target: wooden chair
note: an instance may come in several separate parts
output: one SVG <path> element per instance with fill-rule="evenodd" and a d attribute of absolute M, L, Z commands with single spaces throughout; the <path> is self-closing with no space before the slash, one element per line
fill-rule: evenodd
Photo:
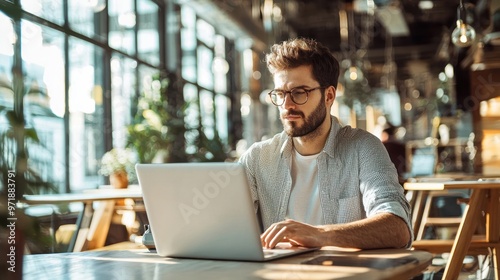
<path fill-rule="evenodd" d="M 464 193 L 454 192 L 432 191 L 427 194 L 427 196 L 419 225 L 415 230 L 417 230 L 415 240 L 421 240 L 425 238 L 425 231 L 430 227 L 458 227 L 461 221 L 464 208 L 461 202 L 468 197 Z M 449 239 L 453 238 L 451 235 L 443 239 Z"/>
<path fill-rule="evenodd" d="M 464 209 L 469 199 L 467 194 L 459 192 L 431 191 L 426 194 L 424 209 L 421 213 L 421 218 L 418 224 L 417 228 L 415 228 L 416 234 L 415 240 L 412 245 L 412 248 L 416 250 L 423 250 L 435 254 L 447 253 L 451 251 L 455 236 L 449 236 L 445 239 L 425 239 L 425 229 L 431 226 L 438 227 L 458 227 L 461 222 Z M 469 248 L 468 254 L 473 255 L 488 255 L 489 253 L 488 249 L 484 245 L 485 236 L 481 227 L 476 230 L 477 235 L 474 236 Z M 459 208 L 461 208 L 460 215 L 452 216 L 445 212 L 444 215 L 438 216 L 443 213 L 435 210 L 437 201 L 437 200 L 445 198 L 447 202 L 454 201 L 457 203 L 453 212 L 456 214 Z"/>

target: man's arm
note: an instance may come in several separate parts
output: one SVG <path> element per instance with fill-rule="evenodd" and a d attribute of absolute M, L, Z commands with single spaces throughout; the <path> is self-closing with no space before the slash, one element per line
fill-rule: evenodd
<path fill-rule="evenodd" d="M 381 213 L 369 218 L 349 223 L 329 225 L 313 226 L 292 220 L 287 220 L 271 225 L 261 236 L 261 240 L 264 247 L 269 248 L 274 248 L 278 242 L 283 242 L 287 241 L 296 246 L 312 247 L 333 246 L 346 247 L 364 249 L 395 248 L 405 248 L 410 238 L 410 233 L 407 225 L 401 218 L 389 213 Z"/>

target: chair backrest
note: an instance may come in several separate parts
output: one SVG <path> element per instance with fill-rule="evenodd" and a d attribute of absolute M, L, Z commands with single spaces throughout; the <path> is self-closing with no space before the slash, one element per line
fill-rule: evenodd
<path fill-rule="evenodd" d="M 429 214 L 429 217 L 461 217 L 465 209 L 465 204 L 459 202 L 459 199 L 466 198 L 468 197 L 464 194 L 460 193 L 453 193 L 449 192 L 451 193 L 433 195 L 431 202 L 431 206 Z"/>
<path fill-rule="evenodd" d="M 440 227 L 454 227 L 458 229 L 460 223 L 465 209 L 465 204 L 459 202 L 460 199 L 468 198 L 467 194 L 462 192 L 448 191 L 430 191 L 427 195 L 424 208 L 419 222 L 414 223 L 414 228 L 417 224 L 419 228 L 415 228 L 416 232 L 416 240 L 427 239 L 435 239 L 437 234 L 435 230 Z"/>

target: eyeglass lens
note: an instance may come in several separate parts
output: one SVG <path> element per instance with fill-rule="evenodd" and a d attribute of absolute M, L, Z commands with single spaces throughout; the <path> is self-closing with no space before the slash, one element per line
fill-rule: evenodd
<path fill-rule="evenodd" d="M 285 99 L 286 93 L 289 93 L 290 97 L 294 103 L 298 104 L 299 105 L 306 103 L 308 98 L 308 95 L 306 91 L 302 89 L 294 89 L 293 91 L 287 92 L 277 90 L 273 90 L 270 95 L 273 103 L 278 106 L 283 104 Z"/>

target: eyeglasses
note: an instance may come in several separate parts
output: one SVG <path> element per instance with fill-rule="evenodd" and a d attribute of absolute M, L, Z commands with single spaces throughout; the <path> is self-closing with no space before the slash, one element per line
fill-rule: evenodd
<path fill-rule="evenodd" d="M 319 89 L 323 89 L 327 87 L 320 87 L 322 86 L 310 89 L 299 88 L 295 88 L 289 91 L 281 90 L 273 90 L 267 94 L 270 96 L 272 103 L 276 106 L 280 106 L 284 104 L 284 101 L 287 93 L 289 94 L 291 99 L 294 103 L 298 105 L 302 105 L 306 103 L 308 101 L 308 97 L 309 93 L 313 91 Z"/>

